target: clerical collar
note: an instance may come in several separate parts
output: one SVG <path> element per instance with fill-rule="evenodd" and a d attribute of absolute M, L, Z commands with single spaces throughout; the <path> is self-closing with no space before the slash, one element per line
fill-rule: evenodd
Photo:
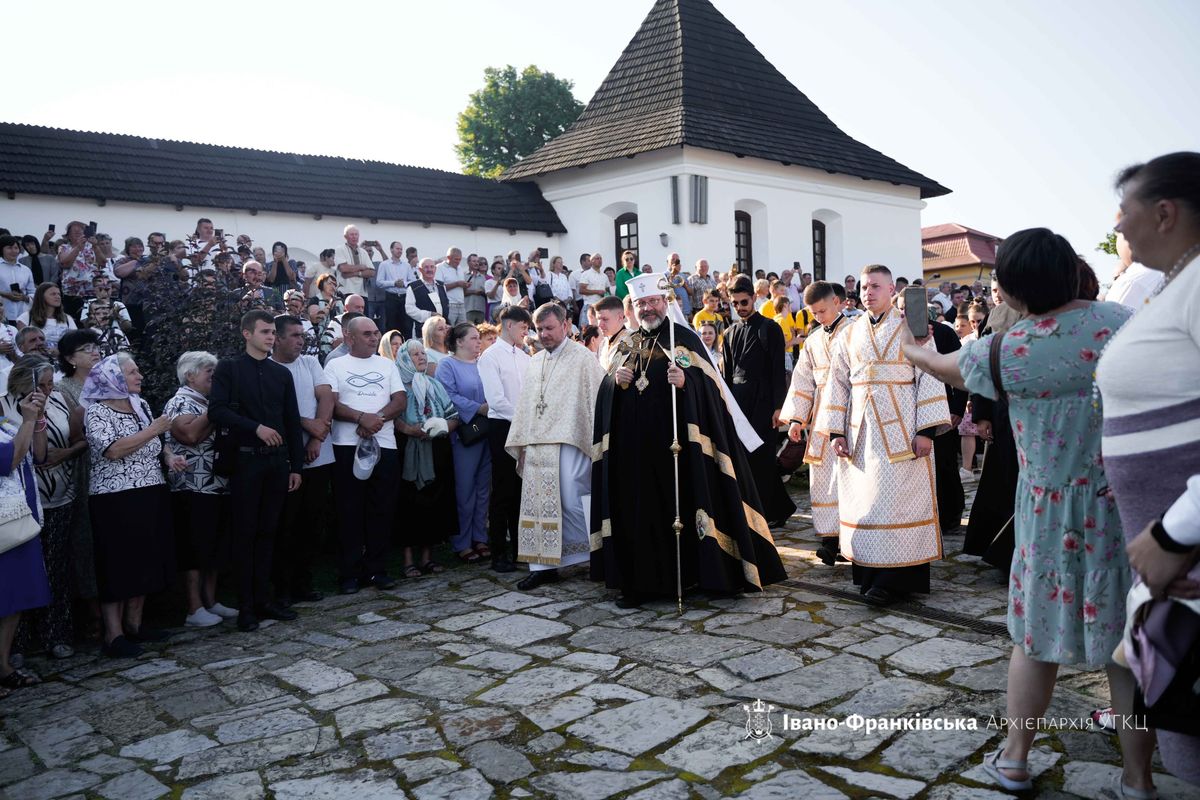
<path fill-rule="evenodd" d="M 838 316 L 835 319 L 830 325 L 823 326 L 824 330 L 827 334 L 832 334 L 836 328 L 846 317 L 839 312 Z"/>
<path fill-rule="evenodd" d="M 888 312 L 886 311 L 881 314 L 877 316 L 869 314 L 869 318 L 872 326 L 877 325 L 880 321 L 886 317 Z"/>

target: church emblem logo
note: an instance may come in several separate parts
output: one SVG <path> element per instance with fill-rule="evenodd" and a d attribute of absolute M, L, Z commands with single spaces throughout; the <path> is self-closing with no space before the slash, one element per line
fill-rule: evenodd
<path fill-rule="evenodd" d="M 345 381 L 350 386 L 356 389 L 361 389 L 370 386 L 375 386 L 383 389 L 383 382 L 385 377 L 381 372 L 374 371 L 364 374 L 349 373 Z"/>
<path fill-rule="evenodd" d="M 702 509 L 698 509 L 696 513 L 696 531 L 698 538 L 702 541 L 707 537 L 711 522 L 711 518 L 706 511 Z"/>
<path fill-rule="evenodd" d="M 776 710 L 776 706 L 764 703 L 761 699 L 757 699 L 751 704 L 743 704 L 742 708 L 747 714 L 745 738 L 749 738 L 758 741 L 772 737 L 772 721 L 769 713 Z"/>
<path fill-rule="evenodd" d="M 692 365 L 692 359 L 684 347 L 677 347 L 675 351 L 674 361 L 680 368 L 685 369 Z"/>

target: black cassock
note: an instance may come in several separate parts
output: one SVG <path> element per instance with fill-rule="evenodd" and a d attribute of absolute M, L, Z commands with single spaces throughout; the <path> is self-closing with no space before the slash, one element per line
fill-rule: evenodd
<path fill-rule="evenodd" d="M 934 438 L 935 481 L 938 516 L 943 533 L 959 528 L 965 505 L 965 495 L 959 471 L 962 438 L 955 427 Z M 961 342 L 951 327 L 940 323 L 934 323 L 933 328 L 936 349 L 940 353 L 951 353 L 961 349 Z M 965 413 L 968 393 L 946 384 L 949 414 L 961 418 Z"/>
<path fill-rule="evenodd" d="M 797 509 L 783 485 L 776 460 L 777 432 L 773 424 L 773 413 L 782 407 L 788 386 L 788 376 L 784 367 L 785 345 L 782 330 L 778 324 L 755 312 L 748 319 L 737 322 L 728 329 L 724 338 L 724 373 L 733 395 L 763 444 L 749 455 L 750 465 L 767 520 L 773 523 L 785 520 Z"/>
<path fill-rule="evenodd" d="M 593 465 L 591 532 L 601 537 L 601 548 L 592 552 L 591 576 L 630 597 L 672 596 L 676 595 L 675 516 L 671 387 L 667 381 L 669 334 L 665 324 L 649 335 L 639 330 L 620 344 L 600 389 L 596 409 L 594 442 L 601 459 Z M 740 440 L 720 395 L 719 376 L 706 357 L 702 342 L 692 330 L 675 324 L 676 350 L 687 361 L 685 386 L 677 392 L 679 441 L 682 448 L 679 465 L 682 585 L 720 593 L 760 591 L 763 586 L 787 577 L 765 521 Z M 622 389 L 612 376 L 621 365 L 633 369 L 635 381 Z M 646 382 L 640 391 L 637 379 L 644 374 Z"/>

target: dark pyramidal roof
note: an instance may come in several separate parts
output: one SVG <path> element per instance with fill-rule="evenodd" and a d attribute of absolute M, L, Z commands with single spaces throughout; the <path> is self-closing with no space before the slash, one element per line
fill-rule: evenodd
<path fill-rule="evenodd" d="M 555 211 L 534 185 L 498 182 L 439 170 L 335 157 L 306 155 L 5 123 L 0 123 L 0 191 L 158 204 L 257 210 L 550 232 L 566 231 Z"/>
<path fill-rule="evenodd" d="M 784 77 L 709 0 L 658 0 L 577 121 L 564 133 L 507 170 L 502 178 L 509 181 L 640 153 L 685 145 L 920 188 L 922 198 L 947 194 L 950 190 L 859 142 L 840 130 L 816 105 Z"/>

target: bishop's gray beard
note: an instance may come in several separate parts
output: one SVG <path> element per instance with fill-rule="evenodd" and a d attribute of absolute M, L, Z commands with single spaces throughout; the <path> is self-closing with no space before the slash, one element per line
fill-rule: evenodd
<path fill-rule="evenodd" d="M 646 333 L 652 333 L 660 328 L 664 321 L 664 317 L 659 317 L 658 321 L 652 325 L 648 325 L 645 321 L 639 320 L 639 325 L 642 331 Z"/>

